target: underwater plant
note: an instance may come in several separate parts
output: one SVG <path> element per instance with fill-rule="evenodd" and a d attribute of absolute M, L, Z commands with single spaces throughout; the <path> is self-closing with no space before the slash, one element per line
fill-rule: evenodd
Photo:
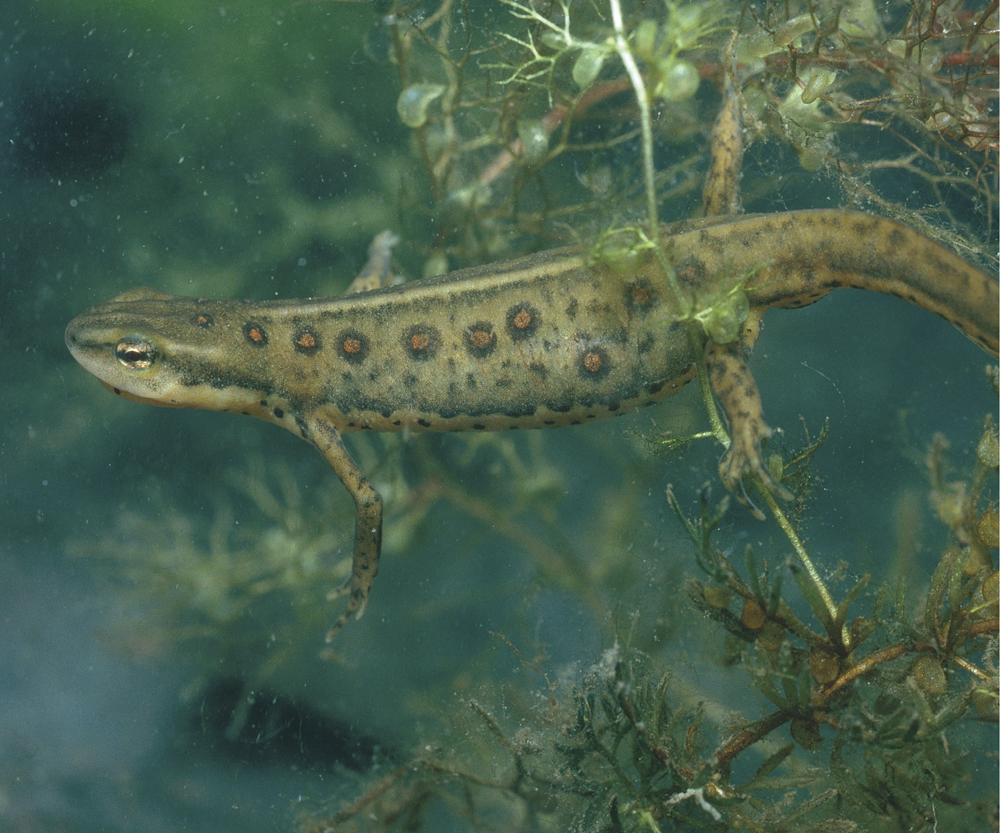
<path fill-rule="evenodd" d="M 795 497 L 789 504 L 754 496 L 779 523 L 770 539 L 739 531 L 726 502 L 698 489 L 716 454 L 691 438 L 718 435 L 688 401 L 667 437 L 645 424 L 612 449 L 605 435 L 573 440 L 600 466 L 630 466 L 627 477 L 585 468 L 552 452 L 549 439 L 485 436 L 428 441 L 362 440 L 358 446 L 392 513 L 386 549 L 402 561 L 442 515 L 455 538 L 385 598 L 389 622 L 436 648 L 447 642 L 426 623 L 465 591 L 486 605 L 524 590 L 572 595 L 609 634 L 602 654 L 555 668 L 546 665 L 544 639 L 527 651 L 535 622 L 518 610 L 519 633 L 507 630 L 413 697 L 412 713 L 429 715 L 408 761 L 374 768 L 353 799 L 303 812 L 299 829 L 434 829 L 446 823 L 486 830 L 904 830 L 994 822 L 991 748 L 997 706 L 996 430 L 986 421 L 974 462 L 966 454 L 957 476 L 949 470 L 945 441 L 935 440 L 927 456 L 929 504 L 915 510 L 924 525 L 937 516 L 951 535 L 926 582 L 858 573 L 852 553 L 838 566 L 803 531 L 817 516 L 822 467 L 810 464 L 826 432 L 798 452 L 770 444 L 768 466 Z M 659 222 L 697 212 L 712 123 L 722 101 L 730 39 L 749 146 L 741 174 L 744 205 L 765 211 L 810 205 L 819 180 L 844 203 L 899 218 L 982 264 L 995 264 L 996 145 L 997 3 L 842 3 L 512 2 L 484 5 L 447 1 L 381 7 L 366 49 L 399 79 L 396 117 L 410 132 L 413 164 L 391 164 L 403 184 L 392 195 L 405 239 L 398 258 L 415 274 L 429 275 L 573 239 L 602 242 L 601 257 L 624 256 L 655 239 Z M 163 644 L 210 636 L 241 664 L 246 688 L 290 686 L 317 653 L 310 636 L 325 613 L 323 593 L 346 573 L 349 521 L 342 504 L 316 498 L 309 475 L 268 465 L 265 475 L 238 469 L 215 491 L 216 518 L 199 530 L 178 496 L 158 500 L 154 517 L 123 510 L 116 535 L 84 549 L 131 565 L 123 578 Z M 275 218 L 222 285 L 256 260 L 275 263 L 362 210 L 331 211 L 284 192 L 285 172 L 273 170 Z M 314 99 L 301 103 L 332 145 L 357 138 Z M 560 500 L 579 470 L 595 483 L 572 515 Z M 464 563 L 486 535 L 500 541 L 484 548 L 512 577 Z M 676 516 L 690 544 L 663 543 L 659 512 Z M 514 657 L 518 676 L 499 678 L 487 651 Z M 665 493 L 658 479 L 667 465 L 694 472 Z M 671 645 L 686 636 L 709 648 L 679 657 Z M 701 324 L 725 304 L 716 298 L 690 316 Z M 364 653 L 349 641 L 327 657 L 339 660 Z M 679 573 L 700 570 L 678 599 Z M 916 542 L 900 561 L 917 573 Z M 738 308 L 738 275 L 724 298 Z M 235 519 L 228 503 L 247 502 L 251 507 Z"/>
<path fill-rule="evenodd" d="M 703 616 L 699 640 L 714 630 L 718 666 L 743 681 L 742 708 L 728 713 L 666 657 L 638 611 L 616 627 L 613 642 L 593 663 L 560 671 L 526 655 L 504 635 L 495 635 L 542 684 L 535 693 L 507 680 L 484 685 L 475 696 L 457 696 L 445 742 L 429 741 L 405 763 L 374 773 L 366 789 L 335 811 L 303 814 L 301 831 L 434 829 L 443 819 L 477 830 L 667 831 L 672 830 L 848 831 L 996 827 L 995 726 L 998 714 L 997 430 L 987 414 L 971 465 L 957 477 L 948 464 L 948 441 L 936 434 L 925 456 L 927 507 L 949 534 L 926 584 L 855 573 L 844 563 L 834 571 L 817 568 L 799 531 L 809 516 L 818 480 L 812 465 L 830 425 L 798 452 L 768 457 L 773 476 L 796 495 L 788 515 L 766 488 L 758 493 L 787 540 L 776 552 L 729 540 L 728 499 L 715 502 L 704 488 L 694 504 L 669 486 L 665 498 L 686 532 L 701 577 L 686 582 L 687 600 Z M 486 48 L 474 44 L 468 7 L 456 5 L 466 38 L 462 61 L 452 61 L 452 3 L 424 16 L 402 6 L 392 24 L 403 86 L 400 111 L 419 100 L 419 115 L 407 122 L 425 161 L 437 234 L 427 263 L 508 250 L 515 231 L 537 236 L 589 209 L 536 201 L 548 167 L 567 154 L 584 189 L 600 184 L 601 164 L 618 164 L 616 180 L 643 182 L 641 189 L 592 192 L 619 234 L 689 200 L 700 151 L 665 171 L 653 165 L 674 124 L 655 135 L 644 109 L 670 121 L 677 103 L 692 100 L 702 78 L 722 74 L 721 50 L 732 26 L 748 132 L 756 143 L 786 143 L 803 171 L 824 176 L 849 202 L 899 217 L 978 260 L 995 263 L 997 140 L 996 74 L 997 4 L 915 3 L 878 10 L 872 2 L 779 4 L 640 3 L 625 14 L 614 0 L 601 4 L 504 2 L 524 29 L 499 32 Z M 744 184 L 744 199 L 761 200 L 783 188 L 765 171 Z M 501 91 L 489 105 L 485 86 L 471 93 L 471 55 Z M 461 138 L 473 110 L 493 107 L 492 123 L 478 115 L 479 141 Z M 910 206 L 898 196 L 910 184 L 929 194 L 926 204 Z M 692 434 L 647 442 L 675 452 L 696 437 Z M 638 145 L 643 161 L 622 164 L 618 149 Z M 868 150 L 863 134 L 874 129 L 893 138 Z M 600 111 L 600 141 L 583 141 L 590 132 Z M 621 97 L 631 86 L 639 104 L 630 110 Z M 501 173 L 512 171 L 512 186 L 498 194 Z M 765 709 L 761 718 L 745 717 L 753 702 Z"/>

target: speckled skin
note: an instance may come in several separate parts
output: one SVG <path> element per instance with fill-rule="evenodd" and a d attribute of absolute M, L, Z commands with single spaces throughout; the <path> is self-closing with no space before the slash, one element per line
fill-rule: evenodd
<path fill-rule="evenodd" d="M 653 256 L 631 258 L 625 270 L 594 261 L 581 249 L 561 249 L 509 262 L 462 270 L 437 278 L 324 299 L 258 302 L 180 298 L 143 288 L 130 291 L 75 318 L 66 330 L 66 343 L 76 360 L 120 396 L 152 404 L 246 413 L 282 425 L 318 447 L 353 496 L 358 509 L 351 600 L 331 634 L 353 613 L 362 611 L 378 564 L 381 529 L 381 498 L 344 449 L 339 433 L 352 430 L 489 430 L 561 426 L 619 415 L 656 402 L 692 379 L 706 339 L 692 339 Z M 944 317 L 995 357 L 998 345 L 998 283 L 946 249 L 900 223 L 853 212 L 822 210 L 706 219 L 663 227 L 664 248 L 694 306 L 750 272 L 745 287 L 754 321 L 767 307 L 801 307 L 837 287 L 856 287 L 895 295 Z M 743 454 L 722 471 L 728 486 L 734 489 L 765 428 L 755 390 L 741 395 L 754 380 L 732 351 L 719 350 L 708 358 L 714 388 L 725 404 L 734 439 L 747 434 Z M 371 266 L 352 288 L 375 285 Z M 386 245 L 372 256 L 387 273 Z"/>
<path fill-rule="evenodd" d="M 75 318 L 67 328 L 66 342 L 78 362 L 121 394 L 154 404 L 248 413 L 303 434 L 296 418 L 319 412 L 339 430 L 489 430 L 569 425 L 627 412 L 665 397 L 692 378 L 694 357 L 670 293 L 650 256 L 637 261 L 627 276 L 604 266 L 588 266 L 579 250 L 561 249 L 509 262 L 453 272 L 443 277 L 329 299 L 253 302 L 172 297 L 147 289 L 132 290 Z M 738 276 L 758 268 L 745 287 L 752 307 L 800 307 L 813 302 L 835 287 L 851 286 L 893 294 L 943 316 L 989 352 L 997 353 L 997 282 L 910 228 L 888 220 L 842 211 L 808 211 L 684 223 L 665 228 L 666 247 L 684 284 L 696 294 L 723 274 Z M 135 370 L 116 360 L 114 346 L 125 337 L 145 340 L 156 350 L 152 366 Z"/>

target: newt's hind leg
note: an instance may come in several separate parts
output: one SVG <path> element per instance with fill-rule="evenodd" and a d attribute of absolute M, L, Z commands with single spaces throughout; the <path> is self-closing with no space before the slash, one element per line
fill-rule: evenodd
<path fill-rule="evenodd" d="M 728 216 L 742 213 L 740 186 L 744 150 L 743 133 L 742 102 L 731 52 L 732 48 L 731 42 L 726 51 L 726 63 L 729 68 L 725 75 L 723 86 L 723 102 L 712 129 L 710 161 L 703 187 L 703 211 L 705 216 Z"/>
<path fill-rule="evenodd" d="M 737 340 L 724 344 L 709 341 L 705 353 L 705 363 L 712 389 L 728 419 L 731 444 L 719 462 L 719 475 L 727 489 L 759 519 L 764 520 L 764 514 L 747 496 L 742 480 L 745 473 L 754 475 L 761 487 L 787 500 L 793 496 L 771 476 L 761 458 L 761 443 L 775 432 L 764 420 L 759 391 L 746 361 L 751 353 L 760 329 L 760 312 L 751 308 Z M 726 49 L 723 104 L 712 130 L 711 158 L 703 190 L 703 208 L 706 216 L 742 214 L 740 183 L 744 150 L 743 135 L 742 105 L 733 51 L 735 36 Z"/>
<path fill-rule="evenodd" d="M 370 245 L 368 261 L 343 294 L 352 294 L 371 290 L 389 285 L 391 278 L 391 251 L 393 246 L 399 242 L 399 238 L 391 231 L 386 230 L 377 235 Z"/>
<path fill-rule="evenodd" d="M 705 360 L 712 388 L 728 419 L 731 445 L 720 460 L 719 473 L 724 485 L 759 519 L 764 520 L 764 514 L 747 496 L 742 480 L 745 473 L 754 475 L 761 487 L 786 500 L 794 496 L 776 481 L 765 466 L 761 454 L 761 442 L 773 435 L 774 431 L 764 420 L 761 399 L 756 383 L 746 362 L 759 330 L 759 313 L 752 309 L 740 340 L 727 344 L 709 343 L 706 349 Z"/>

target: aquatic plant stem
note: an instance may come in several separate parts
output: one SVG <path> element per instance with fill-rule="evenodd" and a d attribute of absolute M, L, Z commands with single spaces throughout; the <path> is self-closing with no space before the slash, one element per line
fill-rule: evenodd
<path fill-rule="evenodd" d="M 722 445 L 724 449 L 728 450 L 732 442 L 719 414 L 711 386 L 709 375 L 705 366 L 704 357 L 699 362 L 698 377 L 702 398 L 709 418 L 711 435 Z"/>
<path fill-rule="evenodd" d="M 639 108 L 644 180 L 647 204 L 647 217 L 649 222 L 651 242 L 658 247 L 660 240 L 660 234 L 655 186 L 655 172 L 652 148 L 652 139 L 651 116 L 646 88 L 641 74 L 629 47 L 624 31 L 623 20 L 619 0 L 609 0 L 615 34 L 615 46 L 636 94 L 637 104 Z"/>
<path fill-rule="evenodd" d="M 649 99 L 643 78 L 628 44 L 625 34 L 621 8 L 619 0 L 609 0 L 615 35 L 615 46 L 635 92 L 640 119 L 641 148 L 649 230 L 649 240 L 673 293 L 685 315 L 691 315 L 692 304 L 680 287 L 676 272 L 662 248 L 655 180 L 655 169 L 653 155 L 653 140 Z"/>
<path fill-rule="evenodd" d="M 759 491 L 772 514 L 791 544 L 800 561 L 804 567 L 823 602 L 824 607 L 832 623 L 836 622 L 838 615 L 837 607 L 798 535 L 772 493 L 763 484 L 759 484 Z M 845 623 L 841 628 L 841 640 L 843 647 L 849 651 L 851 647 L 850 635 Z"/>
<path fill-rule="evenodd" d="M 633 87 L 640 116 L 641 147 L 650 244 L 684 317 L 690 317 L 693 313 L 693 305 L 680 286 L 677 274 L 663 248 L 656 193 L 651 117 L 648 95 L 643 78 L 628 44 L 625 34 L 621 8 L 619 0 L 609 0 L 615 35 L 615 47 Z M 698 364 L 700 388 L 709 418 L 712 434 L 727 450 L 731 442 L 716 408 L 703 358 L 699 358 Z M 687 329 L 694 353 L 697 357 L 703 348 L 699 325 L 689 325 Z"/>

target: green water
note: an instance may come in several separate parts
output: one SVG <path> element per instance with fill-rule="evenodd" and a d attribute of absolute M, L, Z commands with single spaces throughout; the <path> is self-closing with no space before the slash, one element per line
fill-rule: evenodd
<path fill-rule="evenodd" d="M 430 187 L 419 146 L 395 113 L 401 82 L 386 9 L 355 3 L 17 2 L 0 11 L 0 219 L 0 540 L 5 648 L 0 666 L 0 830 L 295 830 L 337 808 L 415 753 L 497 779 L 510 768 L 508 753 L 468 707 L 473 699 L 510 735 L 537 730 L 546 744 L 559 728 L 546 718 L 549 679 L 567 699 L 605 649 L 620 641 L 654 677 L 669 668 L 677 704 L 704 703 L 708 724 L 720 733 L 732 711 L 753 719 L 773 709 L 737 668 L 725 667 L 726 636 L 688 602 L 683 584 L 699 574 L 691 544 L 664 499 L 668 482 L 691 514 L 703 484 L 719 499 L 718 448 L 708 439 L 669 459 L 650 451 L 664 430 L 688 434 L 708 424 L 695 385 L 653 409 L 606 424 L 499 436 L 351 437 L 348 444 L 387 500 L 382 566 L 364 619 L 345 628 L 325 660 L 323 636 L 339 608 L 324 596 L 343 577 L 352 535 L 351 501 L 314 450 L 276 427 L 229 415 L 156 409 L 118 400 L 73 362 L 62 343 L 64 326 L 77 312 L 140 284 L 183 295 L 264 298 L 338 294 L 364 263 L 368 242 L 385 227 L 402 233 L 398 264 L 414 278 L 444 238 L 453 266 L 566 241 L 569 227 L 599 228 L 601 198 L 585 195 L 584 174 L 609 171 L 636 194 L 635 136 L 594 159 L 582 147 L 609 138 L 588 123 L 579 146 L 523 185 L 520 223 L 506 215 L 465 229 L 448 200 Z M 802 534 L 824 577 L 843 567 L 840 595 L 864 572 L 878 585 L 902 580 L 919 599 L 949 538 L 929 508 L 924 457 L 935 431 L 948 438 L 955 479 L 966 477 L 994 397 L 983 371 L 987 357 L 945 322 L 894 299 L 846 291 L 805 310 L 769 313 L 752 362 L 770 424 L 783 428 L 782 447 L 793 452 L 830 420 L 830 437 L 813 462 L 814 490 L 802 520 Z M 831 175 L 803 170 L 789 147 L 773 137 L 750 148 L 743 187 L 748 212 L 847 204 Z M 976 802 L 950 817 L 977 830 L 995 793 L 994 727 L 966 720 L 953 742 L 970 749 L 961 799 Z M 946 194 L 876 173 L 873 188 L 913 210 L 947 198 L 963 234 L 996 249 L 995 215 L 955 187 Z M 692 104 L 662 119 L 692 127 L 658 137 L 657 165 L 688 157 L 694 174 L 704 168 L 706 132 L 719 95 L 707 82 Z M 792 552 L 778 528 L 733 507 L 715 538 L 741 570 L 747 544 L 776 569 Z M 484 829 L 557 829 L 513 802 L 479 797 Z M 854 159 L 901 154 L 891 135 L 860 131 L 840 137 Z M 454 25 L 472 27 L 474 45 L 510 17 L 502 7 L 478 3 Z M 426 807 L 425 830 L 466 829 L 462 812 L 438 796 Z M 501 149 L 494 143 L 456 159 L 454 182 L 467 182 Z M 688 216 L 699 195 L 697 180 L 662 206 L 665 221 Z M 458 124 L 467 140 L 498 117 L 496 108 L 473 106 Z M 788 729 L 733 768 L 742 782 L 788 736 Z M 440 82 L 441 63 L 423 54 L 406 70 Z M 814 628 L 809 612 L 787 578 L 787 602 Z M 788 768 L 800 774 L 824 753 L 804 751 Z M 486 52 L 470 62 L 471 78 L 495 57 Z M 584 207 L 561 217 L 560 201 Z"/>

